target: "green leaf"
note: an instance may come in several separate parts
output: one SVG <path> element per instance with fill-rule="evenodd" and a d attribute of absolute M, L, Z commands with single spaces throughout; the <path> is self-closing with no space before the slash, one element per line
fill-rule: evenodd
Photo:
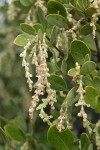
<path fill-rule="evenodd" d="M 39 29 L 43 30 L 43 28 L 41 24 L 37 23 L 33 25 L 33 27 L 37 33 L 39 31 L 37 30 L 41 30 Z"/>
<path fill-rule="evenodd" d="M 86 95 L 85 99 L 86 103 L 90 104 L 92 108 L 96 109 L 95 108 L 95 104 L 96 106 L 95 101 L 95 99 L 97 95 L 97 92 L 95 88 L 91 86 L 87 86 L 85 92 L 86 90 Z"/>
<path fill-rule="evenodd" d="M 91 74 L 91 72 L 95 70 L 96 66 L 96 64 L 92 61 L 88 61 L 84 63 L 81 68 L 81 73 L 82 75 Z"/>
<path fill-rule="evenodd" d="M 81 138 L 81 150 L 88 150 L 90 143 L 91 145 L 89 138 L 86 133 L 82 133 L 81 136 L 80 140 Z"/>
<path fill-rule="evenodd" d="M 31 4 L 29 0 L 20 0 L 20 1 L 22 5 L 27 7 L 28 6 Z"/>
<path fill-rule="evenodd" d="M 16 126 L 16 123 L 18 128 L 20 128 L 24 133 L 26 130 L 26 124 L 24 118 L 21 116 L 19 116 L 15 118 L 8 123 L 11 125 Z"/>
<path fill-rule="evenodd" d="M 15 38 L 14 43 L 15 44 L 19 46 L 24 46 L 28 43 L 28 39 L 27 38 L 24 34 L 21 34 L 19 35 Z"/>
<path fill-rule="evenodd" d="M 94 145 L 90 144 L 88 150 L 93 150 L 93 146 Z"/>
<path fill-rule="evenodd" d="M 92 33 L 93 31 L 92 26 L 91 28 L 90 23 L 85 24 L 84 26 L 82 26 L 80 30 L 82 35 L 86 35 L 85 36 Z M 100 31 L 100 27 L 97 23 L 96 25 L 96 30 L 99 31 Z"/>
<path fill-rule="evenodd" d="M 25 136 L 21 129 L 18 128 L 12 125 L 9 124 L 4 127 L 4 128 L 6 132 L 13 140 L 22 142 L 23 141 L 24 141 L 26 137 Z"/>
<path fill-rule="evenodd" d="M 62 132 L 58 132 L 55 125 L 54 125 L 50 127 L 48 133 L 48 139 L 51 144 L 52 145 L 58 150 L 72 150 L 74 146 L 74 142 L 73 133 L 68 129 L 66 129 L 66 130 Z"/>
<path fill-rule="evenodd" d="M 68 75 L 72 77 L 75 76 L 75 75 L 77 72 L 75 68 L 73 68 L 68 71 Z"/>
<path fill-rule="evenodd" d="M 77 100 L 76 97 L 76 88 L 74 86 L 68 93 L 66 98 L 65 101 L 67 102 L 68 106 L 72 106 L 73 103 Z"/>
<path fill-rule="evenodd" d="M 95 89 L 96 89 L 99 94 L 100 92 L 100 77 L 96 77 L 98 76 L 94 77 L 93 81 L 93 85 Z"/>
<path fill-rule="evenodd" d="M 92 33 L 92 26 L 91 28 L 90 23 L 85 24 L 84 26 L 82 26 L 80 30 L 82 35 L 86 35 L 85 36 Z"/>
<path fill-rule="evenodd" d="M 31 35 L 35 35 L 35 30 L 32 26 L 25 23 L 23 23 L 20 25 L 23 32 L 24 31 L 26 33 L 30 34 Z"/>
<path fill-rule="evenodd" d="M 92 78 L 91 80 L 90 76 L 84 76 L 83 75 L 82 80 L 84 84 L 85 85 L 87 85 L 90 86 L 88 85 L 92 86 Z"/>
<path fill-rule="evenodd" d="M 85 61 L 90 61 L 90 55 L 88 53 L 85 57 Z"/>
<path fill-rule="evenodd" d="M 85 61 L 85 56 L 88 54 L 90 54 L 90 50 L 85 43 L 79 40 L 76 40 L 72 42 L 71 45 L 71 54 L 75 61 L 81 64 L 83 64 Z"/>
<path fill-rule="evenodd" d="M 83 38 L 84 41 L 91 50 L 96 51 L 97 51 L 97 49 L 95 43 L 95 42 L 92 35 L 90 34 L 86 36 Z"/>
<path fill-rule="evenodd" d="M 54 26 L 54 25 L 59 27 L 62 28 L 66 28 L 67 24 L 67 22 L 65 18 L 60 15 L 56 14 L 49 14 L 51 15 L 47 15 L 46 18 L 48 25 L 49 26 Z"/>
<path fill-rule="evenodd" d="M 49 71 L 50 75 L 51 73 L 55 73 L 57 71 L 57 67 L 56 67 L 55 63 L 49 62 L 47 64 Z"/>
<path fill-rule="evenodd" d="M 98 72 L 96 69 L 92 72 L 91 73 L 92 78 L 93 77 L 97 76 Z"/>
<path fill-rule="evenodd" d="M 48 79 L 49 83 L 50 82 L 52 89 L 60 91 L 66 91 L 67 90 L 67 86 L 64 80 L 62 80 L 64 79 L 56 75 L 51 75 Z"/>
<path fill-rule="evenodd" d="M 39 7 L 37 7 L 37 18 L 39 23 L 43 25 L 44 29 L 46 26 L 46 22 L 43 10 Z"/>
<path fill-rule="evenodd" d="M 50 44 L 50 46 L 56 45 L 57 37 L 59 33 L 59 31 L 58 27 L 54 26 L 51 33 Z"/>
<path fill-rule="evenodd" d="M 95 88 L 93 87 L 88 86 L 86 89 L 86 95 L 85 99 L 86 103 L 90 104 L 93 109 L 96 109 L 94 110 L 98 113 L 100 113 L 100 94 L 99 96 Z"/>
<path fill-rule="evenodd" d="M 72 56 L 70 52 L 68 55 L 67 64 L 67 66 L 68 70 L 75 67 L 75 61 Z"/>
<path fill-rule="evenodd" d="M 97 113 L 100 113 L 100 96 L 99 94 L 96 98 L 96 104 L 95 109 Z"/>
<path fill-rule="evenodd" d="M 64 17 L 66 17 L 67 13 L 66 15 L 66 10 L 64 6 L 60 3 L 59 2 L 54 0 L 50 0 L 47 5 L 47 7 L 49 14 L 59 14 L 63 16 Z"/>

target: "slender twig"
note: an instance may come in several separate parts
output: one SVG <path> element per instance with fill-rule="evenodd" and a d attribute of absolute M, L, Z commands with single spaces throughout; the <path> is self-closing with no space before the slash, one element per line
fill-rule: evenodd
<path fill-rule="evenodd" d="M 62 54 L 60 55 L 64 57 L 64 53 L 57 47 L 55 46 L 57 45 L 53 45 L 54 48 L 58 51 L 60 52 L 58 53 Z M 46 37 L 48 40 L 49 42 L 50 40 L 50 39 L 47 35 Z"/>

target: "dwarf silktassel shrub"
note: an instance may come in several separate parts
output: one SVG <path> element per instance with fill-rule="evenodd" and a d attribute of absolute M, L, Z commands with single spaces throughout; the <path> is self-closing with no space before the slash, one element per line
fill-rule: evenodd
<path fill-rule="evenodd" d="M 9 7 L 8 14 L 10 14 L 9 19 L 14 20 L 17 14 L 21 13 L 21 9 L 28 9 L 27 14 L 24 18 L 25 22 L 20 25 L 21 29 L 23 33 L 20 34 L 15 38 L 14 43 L 19 46 L 23 46 L 20 56 L 22 59 L 22 65 L 25 69 L 25 75 L 29 88 L 32 94 L 32 100 L 30 104 L 29 111 L 29 116 L 31 121 L 34 117 L 34 112 L 38 111 L 40 118 L 50 126 L 48 133 L 48 139 L 52 146 L 53 146 L 58 150 L 87 150 L 100 149 L 100 117 L 94 121 L 91 119 L 90 114 L 100 113 L 100 45 L 99 41 L 100 37 L 100 1 L 98 0 L 54 0 L 28 0 L 30 1 L 22 0 L 13 0 L 11 5 Z M 79 119 L 83 126 L 85 133 L 81 134 L 79 139 L 75 134 L 75 123 Z M 25 142 L 22 147 L 27 146 L 27 142 Z M 16 11 L 16 13 L 11 14 Z"/>

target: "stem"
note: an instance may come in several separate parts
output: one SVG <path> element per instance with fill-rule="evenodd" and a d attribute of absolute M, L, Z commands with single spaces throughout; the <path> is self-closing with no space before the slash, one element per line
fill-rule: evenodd
<path fill-rule="evenodd" d="M 58 51 L 59 51 L 60 55 L 64 57 L 64 53 L 57 47 L 55 46 L 57 45 L 53 45 L 54 48 Z M 46 37 L 48 40 L 49 42 L 50 40 L 50 39 L 47 35 Z"/>
<path fill-rule="evenodd" d="M 95 42 L 97 49 L 97 59 L 99 63 L 100 61 L 100 50 L 98 40 L 96 36 L 95 38 Z"/>

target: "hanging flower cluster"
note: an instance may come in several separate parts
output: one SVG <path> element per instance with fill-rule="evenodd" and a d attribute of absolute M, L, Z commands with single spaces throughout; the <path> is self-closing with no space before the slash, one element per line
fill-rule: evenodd
<path fill-rule="evenodd" d="M 78 29 L 79 29 L 81 25 L 81 21 L 84 19 L 82 17 L 81 19 L 77 21 L 73 18 L 72 14 L 69 13 L 68 10 L 66 10 L 67 14 L 67 18 L 70 23 L 72 24 L 72 28 L 67 30 L 66 29 L 66 33 L 71 33 L 72 35 L 73 40 L 76 40 L 77 38 Z"/>
<path fill-rule="evenodd" d="M 22 63 L 22 65 L 25 69 L 25 77 L 27 78 L 27 82 L 29 86 L 29 90 L 32 91 L 32 87 L 33 81 L 31 79 L 32 75 L 29 70 L 29 63 L 26 61 L 27 51 L 31 44 L 30 40 L 24 48 L 24 51 L 20 54 L 20 58 L 21 56 L 23 58 Z"/>
<path fill-rule="evenodd" d="M 66 124 L 67 126 L 67 128 L 71 129 L 71 125 L 69 121 L 70 116 L 68 112 L 68 107 L 67 100 L 66 98 L 63 104 L 62 104 L 60 112 L 60 116 L 58 118 L 57 128 L 60 132 L 64 129 L 65 129 Z"/>
<path fill-rule="evenodd" d="M 78 30 L 76 29 L 79 29 L 81 24 L 81 21 L 84 19 L 82 18 L 79 20 L 75 22 L 77 23 L 74 23 L 72 28 L 66 31 L 67 33 L 71 33 L 72 35 L 73 40 L 76 40 L 77 38 Z"/>
<path fill-rule="evenodd" d="M 96 13 L 93 14 L 92 17 L 90 25 L 93 29 L 93 38 L 95 38 L 96 34 L 96 28 L 97 30 L 96 23 L 97 22 L 100 15 L 100 1 L 99 0 L 95 0 L 92 4 L 91 6 L 96 10 Z"/>
<path fill-rule="evenodd" d="M 36 68 L 36 76 L 38 79 L 35 85 L 35 89 L 36 88 L 34 92 L 35 93 L 32 97 L 32 101 L 31 105 L 29 109 L 29 115 L 32 120 L 33 116 L 33 113 L 35 109 L 40 110 L 40 114 L 39 115 L 43 120 L 43 121 L 48 123 L 50 126 L 51 122 L 49 121 L 52 117 L 51 115 L 49 116 L 46 114 L 44 110 L 48 104 L 52 107 L 51 108 L 52 112 L 55 108 L 54 107 L 54 102 L 56 102 L 56 94 L 55 90 L 51 89 L 51 87 L 50 83 L 49 83 L 47 78 L 50 76 L 48 67 L 47 66 L 46 59 L 48 56 L 47 51 L 46 38 L 46 34 L 44 34 L 43 37 L 42 43 L 39 39 L 39 42 L 37 46 L 36 44 L 33 48 L 33 54 L 32 63 L 35 64 Z M 45 94 L 46 93 L 47 93 L 48 97 L 44 99 L 43 97 L 42 102 L 44 103 L 40 104 L 36 109 L 36 107 L 40 100 L 40 96 Z"/>
<path fill-rule="evenodd" d="M 88 104 L 86 104 L 84 97 L 85 91 L 83 87 L 82 76 L 81 74 L 80 76 L 80 66 L 77 62 L 76 64 L 76 69 L 75 67 L 76 71 L 76 74 L 73 79 L 76 81 L 78 86 L 79 86 L 77 90 L 77 92 L 79 95 L 79 99 L 77 103 L 75 105 L 76 107 L 80 106 L 81 108 L 80 112 L 78 114 L 79 117 L 83 117 L 83 125 L 85 126 L 88 121 L 86 111 L 85 113 L 84 106 L 90 107 L 90 105 Z"/>

